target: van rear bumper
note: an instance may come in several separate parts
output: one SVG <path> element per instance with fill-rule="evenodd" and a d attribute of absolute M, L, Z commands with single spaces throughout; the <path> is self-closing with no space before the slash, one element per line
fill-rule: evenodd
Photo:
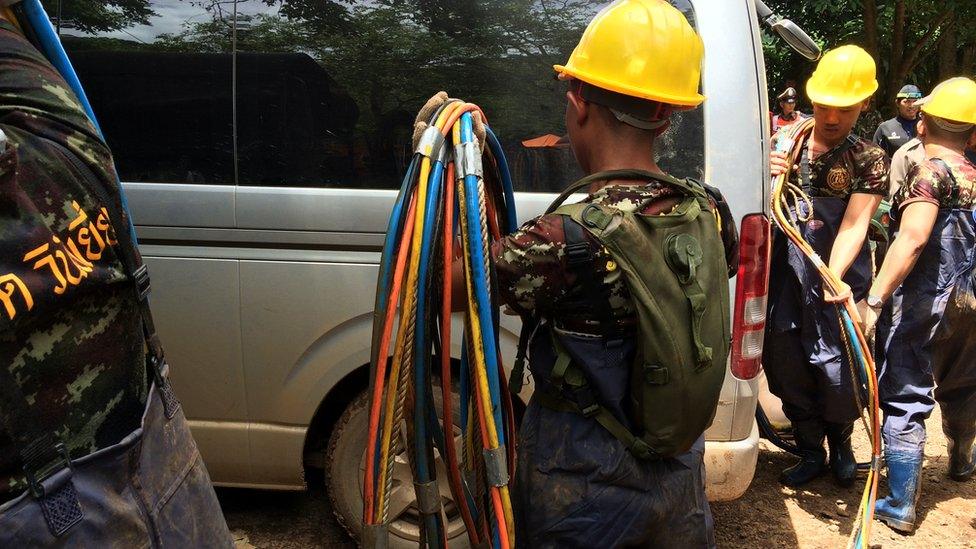
<path fill-rule="evenodd" d="M 758 428 L 754 422 L 749 438 L 737 441 L 706 441 L 705 454 L 704 458 L 706 470 L 706 495 L 710 501 L 728 501 L 736 499 L 744 493 L 753 479 L 757 463 L 759 435 Z"/>

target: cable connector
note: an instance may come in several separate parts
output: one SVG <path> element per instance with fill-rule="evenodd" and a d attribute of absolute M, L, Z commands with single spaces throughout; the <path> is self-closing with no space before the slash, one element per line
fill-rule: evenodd
<path fill-rule="evenodd" d="M 871 470 L 876 471 L 880 471 L 882 464 L 882 455 L 876 455 L 872 457 L 870 464 L 871 466 Z"/>
<path fill-rule="evenodd" d="M 435 126 L 428 126 L 418 142 L 417 147 L 415 152 L 434 160 L 436 156 L 440 154 L 440 152 L 444 145 L 444 138 L 440 130 Z"/>
<path fill-rule="evenodd" d="M 498 487 L 507 486 L 509 482 L 509 477 L 507 461 L 507 454 L 505 449 L 505 445 L 501 445 L 497 448 L 484 450 L 484 454 L 486 477 L 490 485 Z"/>
<path fill-rule="evenodd" d="M 438 486 L 436 481 L 429 481 L 425 483 L 414 483 L 418 510 L 421 514 L 430 515 L 434 515 L 440 513 L 441 507 L 441 499 Z"/>
<path fill-rule="evenodd" d="M 471 141 L 455 145 L 455 162 L 457 170 L 456 176 L 458 180 L 462 180 L 469 175 L 476 175 L 480 180 L 483 176 L 483 167 L 481 151 L 477 141 Z"/>

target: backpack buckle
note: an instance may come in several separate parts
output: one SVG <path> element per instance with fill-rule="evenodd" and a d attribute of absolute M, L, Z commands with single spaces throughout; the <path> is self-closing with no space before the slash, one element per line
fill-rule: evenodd
<path fill-rule="evenodd" d="M 599 412 L 600 408 L 593 395 L 592 390 L 591 392 L 587 386 L 577 387 L 573 392 L 574 397 L 582 415 L 588 418 L 594 416 Z"/>

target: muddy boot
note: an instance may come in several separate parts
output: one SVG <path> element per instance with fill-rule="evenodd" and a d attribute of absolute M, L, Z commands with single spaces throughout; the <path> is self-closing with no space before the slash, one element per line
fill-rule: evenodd
<path fill-rule="evenodd" d="M 974 440 L 976 440 L 976 432 L 972 432 L 964 434 L 960 434 L 956 432 L 952 432 L 944 425 L 943 427 L 947 440 L 949 459 L 949 477 L 953 480 L 961 482 L 969 480 L 976 471 L 976 448 L 974 448 Z"/>
<path fill-rule="evenodd" d="M 852 450 L 851 439 L 853 428 L 853 423 L 828 423 L 826 425 L 826 433 L 829 449 L 829 465 L 836 483 L 843 487 L 848 487 L 854 484 L 857 471 L 857 463 Z"/>
<path fill-rule="evenodd" d="M 796 487 L 805 484 L 821 475 L 825 470 L 826 453 L 823 446 L 824 432 L 823 422 L 819 420 L 808 420 L 793 422 L 794 438 L 795 442 L 800 452 L 800 462 L 784 470 L 779 477 L 779 482 L 785 486 Z"/>
<path fill-rule="evenodd" d="M 890 495 L 877 501 L 875 508 L 875 517 L 893 529 L 903 533 L 910 533 L 915 530 L 916 506 L 920 492 L 922 461 L 922 456 L 918 455 L 898 452 L 885 452 L 885 457 Z"/>

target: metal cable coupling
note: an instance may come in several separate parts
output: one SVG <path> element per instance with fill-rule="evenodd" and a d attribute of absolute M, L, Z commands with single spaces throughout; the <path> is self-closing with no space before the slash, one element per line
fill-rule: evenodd
<path fill-rule="evenodd" d="M 476 140 L 474 141 L 466 142 L 455 145 L 455 162 L 457 169 L 456 177 L 459 181 L 464 179 L 468 175 L 476 175 L 480 180 L 483 176 L 483 166 L 481 152 L 479 145 Z"/>
<path fill-rule="evenodd" d="M 422 514 L 431 515 L 440 513 L 441 507 L 441 498 L 438 485 L 436 480 L 423 483 L 414 482 L 418 511 Z"/>
<path fill-rule="evenodd" d="M 501 445 L 497 448 L 484 450 L 484 457 L 487 479 L 490 485 L 498 487 L 507 486 L 509 482 L 509 477 L 505 445 Z"/>
<path fill-rule="evenodd" d="M 428 126 L 422 135 L 418 142 L 415 152 L 432 159 L 439 154 L 444 145 L 444 137 L 439 129 L 435 126 Z"/>

